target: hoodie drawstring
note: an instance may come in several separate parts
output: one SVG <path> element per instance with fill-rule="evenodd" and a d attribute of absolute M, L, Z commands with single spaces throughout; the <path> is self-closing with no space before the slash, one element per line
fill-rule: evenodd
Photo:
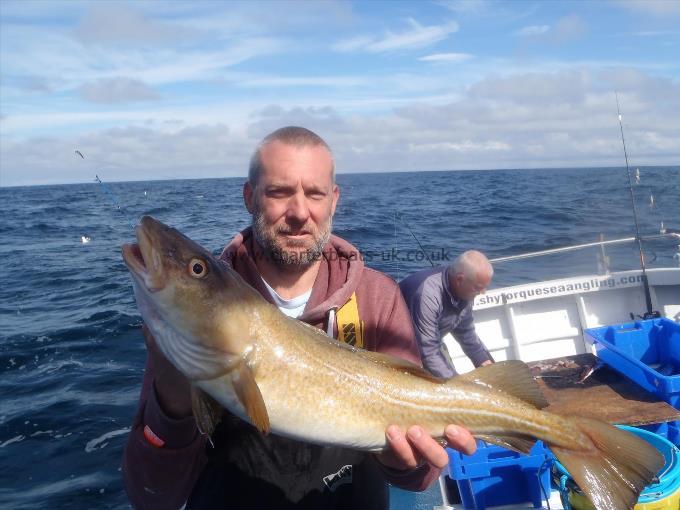
<path fill-rule="evenodd" d="M 327 330 L 326 332 L 329 337 L 334 338 L 334 331 L 336 312 L 335 308 L 332 308 L 328 310 L 328 323 Z"/>

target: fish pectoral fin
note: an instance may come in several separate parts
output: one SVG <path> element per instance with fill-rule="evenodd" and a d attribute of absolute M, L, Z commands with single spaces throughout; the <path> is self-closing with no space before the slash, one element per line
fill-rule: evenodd
<path fill-rule="evenodd" d="M 221 419 L 223 407 L 214 399 L 209 395 L 197 387 L 193 385 L 191 387 L 191 397 L 193 414 L 200 432 L 211 437 Z"/>
<path fill-rule="evenodd" d="M 252 423 L 261 433 L 266 434 L 270 431 L 270 425 L 269 418 L 265 403 L 252 371 L 248 364 L 244 361 L 235 369 L 232 375 L 232 381 L 236 394 Z"/>
<path fill-rule="evenodd" d="M 496 436 L 480 434 L 475 434 L 475 437 L 488 443 L 500 446 L 519 453 L 528 454 L 536 442 L 535 438 L 531 438 L 530 436 Z"/>
<path fill-rule="evenodd" d="M 510 360 L 493 363 L 479 368 L 471 372 L 454 377 L 451 381 L 465 381 L 490 387 L 519 399 L 539 409 L 547 407 L 548 403 L 539 386 L 536 382 L 530 369 L 524 362 L 517 360 Z"/>

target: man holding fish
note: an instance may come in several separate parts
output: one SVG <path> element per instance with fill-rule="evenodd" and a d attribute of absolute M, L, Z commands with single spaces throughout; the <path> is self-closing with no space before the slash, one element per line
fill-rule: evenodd
<path fill-rule="evenodd" d="M 123 259 L 131 274 L 136 301 L 147 328 L 148 357 L 139 409 L 128 441 L 122 469 L 132 505 L 143 508 L 235 508 L 388 508 L 387 480 L 414 490 L 425 487 L 447 462 L 445 451 L 431 438 L 445 440 L 467 453 L 474 449 L 473 437 L 527 453 L 538 438 L 545 442 L 597 510 L 632 510 L 641 491 L 664 466 L 664 456 L 649 443 L 633 434 L 592 418 L 553 414 L 526 364 L 517 360 L 497 362 L 451 379 L 437 378 L 409 360 L 417 360 L 406 308 L 394 282 L 358 264 L 361 271 L 354 274 L 352 246 L 328 234 L 339 192 L 333 182 L 331 151 L 307 131 L 292 127 L 267 137 L 256 154 L 243 195 L 255 225 L 234 240 L 219 259 L 185 235 L 149 216 L 142 217 L 136 229 L 136 243 L 122 246 Z M 338 334 L 339 341 L 329 337 L 319 327 Z M 335 312 L 319 312 L 325 302 Z"/>
<path fill-rule="evenodd" d="M 444 448 L 420 425 L 388 425 L 384 431 L 387 448 L 377 454 L 350 448 L 312 444 L 274 433 L 268 434 L 271 409 L 266 408 L 248 367 L 251 361 L 236 369 L 234 391 L 243 406 L 245 416 L 238 417 L 228 411 L 213 421 L 192 416 L 205 400 L 190 390 L 189 368 L 180 372 L 167 358 L 170 353 L 153 338 L 166 331 L 163 321 L 154 321 L 136 289 L 140 310 L 151 330 L 144 328 L 148 354 L 139 408 L 125 451 L 123 473 L 129 498 L 135 508 L 179 508 L 187 501 L 187 508 L 339 508 L 385 509 L 389 506 L 386 482 L 411 490 L 424 490 L 449 462 Z M 364 266 L 355 247 L 330 233 L 339 194 L 331 151 L 322 139 L 307 129 L 287 126 L 267 136 L 254 153 L 243 192 L 245 204 L 252 217 L 252 226 L 236 236 L 220 255 L 257 292 L 289 317 L 296 318 L 355 348 L 382 353 L 420 364 L 411 318 L 397 285 L 388 277 Z M 475 449 L 475 441 L 466 429 L 450 424 L 444 430 L 445 440 L 453 447 L 470 454 Z M 198 278 L 209 272 L 209 264 L 197 257 L 190 262 L 192 274 Z M 316 404 L 290 394 L 288 403 L 310 409 Z M 143 256 L 129 248 L 123 253 L 130 268 Z M 338 377 L 337 384 L 356 385 L 362 382 Z M 239 333 L 246 343 L 250 327 L 244 324 Z M 212 434 L 200 434 L 208 428 Z"/>

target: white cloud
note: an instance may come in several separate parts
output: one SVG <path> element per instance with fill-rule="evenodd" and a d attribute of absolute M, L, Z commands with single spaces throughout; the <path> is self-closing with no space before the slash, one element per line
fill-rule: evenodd
<path fill-rule="evenodd" d="M 116 79 L 122 76 L 133 77 L 151 86 L 195 80 L 203 81 L 216 79 L 225 74 L 229 68 L 258 56 L 273 55 L 286 50 L 288 46 L 286 41 L 265 37 L 247 37 L 223 41 L 219 46 L 206 50 L 177 49 L 169 47 L 146 48 L 142 46 L 123 48 L 116 46 L 107 49 L 97 45 L 81 44 L 64 33 L 53 31 L 44 32 L 40 27 L 3 27 L 3 43 L 0 47 L 0 57 L 3 63 L 3 86 L 12 87 L 11 77 L 19 89 L 24 76 L 49 84 L 49 88 L 59 92 L 76 90 L 86 84 L 99 80 Z"/>
<path fill-rule="evenodd" d="M 188 35 L 187 30 L 183 27 L 153 20 L 144 15 L 140 10 L 132 8 L 129 4 L 123 2 L 107 1 L 92 4 L 80 21 L 74 32 L 77 38 L 86 44 L 121 44 L 126 45 L 174 43 Z"/>
<path fill-rule="evenodd" d="M 361 87 L 369 85 L 367 78 L 363 76 L 254 76 L 249 78 L 245 77 L 236 81 L 236 84 L 243 87 L 339 87 L 346 88 Z"/>
<path fill-rule="evenodd" d="M 637 31 L 630 34 L 634 36 L 645 37 L 656 37 L 675 36 L 680 35 L 680 31 L 666 30 L 658 30 L 654 31 Z"/>
<path fill-rule="evenodd" d="M 305 125 L 327 139 L 335 153 L 339 171 L 420 170 L 597 166 L 621 165 L 621 151 L 613 90 L 619 90 L 629 153 L 633 165 L 676 164 L 680 159 L 680 83 L 627 68 L 618 67 L 604 70 L 574 69 L 548 73 L 528 73 L 488 77 L 477 82 L 456 99 L 437 103 L 414 102 L 380 113 L 326 106 L 245 105 L 237 116 L 226 103 L 192 115 L 179 111 L 137 112 L 137 124 L 115 129 L 91 129 L 88 134 L 60 135 L 23 141 L 3 136 L 1 161 L 3 185 L 19 184 L 25 178 L 35 182 L 91 181 L 91 167 L 74 171 L 73 149 L 78 147 L 94 162 L 108 180 L 245 175 L 248 157 L 255 144 L 267 133 L 286 124 Z M 72 122 L 95 121 L 97 114 L 93 113 Z M 12 117 L 2 120 L 3 125 L 12 122 Z"/>
<path fill-rule="evenodd" d="M 651 36 L 672 34 L 671 15 L 665 23 L 647 20 L 638 30 L 641 38 L 611 34 L 612 28 L 587 34 L 586 20 L 595 27 L 601 10 L 573 8 L 577 14 L 548 20 L 541 3 L 447 2 L 401 4 L 390 11 L 359 8 L 360 2 L 286 2 L 285 16 L 279 2 L 132 2 L 118 5 L 100 2 L 4 2 L 0 31 L 2 183 L 36 177 L 35 183 L 80 178 L 69 174 L 73 147 L 85 144 L 87 152 L 111 159 L 117 165 L 111 179 L 222 175 L 244 170 L 251 149 L 260 137 L 287 122 L 308 125 L 329 139 L 338 157 L 340 171 L 492 168 L 501 166 L 619 164 L 620 150 L 612 130 L 613 90 L 620 90 L 631 153 L 646 160 L 638 164 L 679 160 L 680 89 L 677 80 L 677 63 L 665 42 Z M 592 45 L 574 45 L 571 52 L 555 51 L 556 46 L 588 35 L 598 35 L 599 52 L 588 52 Z M 607 41 L 639 45 L 634 53 L 609 51 Z M 452 36 L 458 29 L 453 16 L 469 20 L 471 30 Z M 618 59 L 603 60 L 599 55 L 616 54 Z M 65 152 L 64 162 L 49 155 Z M 334 40 L 337 55 L 327 51 Z M 416 16 L 420 22 L 394 16 Z"/>
<path fill-rule="evenodd" d="M 436 3 L 454 12 L 461 14 L 478 14 L 486 12 L 489 8 L 490 4 L 489 0 L 441 0 Z"/>
<path fill-rule="evenodd" d="M 532 26 L 527 26 L 515 32 L 515 35 L 522 36 L 535 36 L 547 33 L 550 29 L 550 26 L 546 25 L 530 25 Z"/>
<path fill-rule="evenodd" d="M 406 170 L 601 165 L 619 165 L 621 156 L 613 90 L 620 90 L 631 156 L 638 165 L 676 163 L 680 157 L 680 122 L 670 112 L 680 112 L 680 83 L 656 77 L 631 69 L 617 68 L 604 71 L 569 70 L 552 73 L 519 74 L 502 77 L 490 77 L 480 81 L 459 99 L 443 104 L 412 103 L 379 116 L 360 114 L 339 114 L 333 110 L 271 109 L 266 119 L 266 129 L 293 122 L 309 125 L 327 137 L 337 156 L 339 171 Z M 656 97 L 669 97 L 665 105 L 658 104 Z"/>
<path fill-rule="evenodd" d="M 339 41 L 332 45 L 332 50 L 339 52 L 351 52 L 359 50 L 364 48 L 373 42 L 375 38 L 368 36 L 358 36 L 350 38 Z"/>
<path fill-rule="evenodd" d="M 79 91 L 81 97 L 87 101 L 95 103 L 121 103 L 143 101 L 156 100 L 160 98 L 158 93 L 143 82 L 139 80 L 125 77 L 115 77 L 117 78 L 102 79 L 82 86 Z"/>
<path fill-rule="evenodd" d="M 680 16 L 680 3 L 676 0 L 617 0 L 615 3 L 622 7 L 635 12 L 659 17 L 672 16 Z"/>
<path fill-rule="evenodd" d="M 469 60 L 475 57 L 471 54 L 463 53 L 438 53 L 421 57 L 417 60 L 428 62 L 461 62 Z"/>
<path fill-rule="evenodd" d="M 106 181 L 140 180 L 152 176 L 156 178 L 185 178 L 210 176 L 217 177 L 244 175 L 248 159 L 255 142 L 242 130 L 232 129 L 222 124 L 205 124 L 171 131 L 139 127 L 113 128 L 85 135 L 44 137 L 26 141 L 5 140 L 0 160 L 3 170 L 2 185 L 43 184 L 62 182 L 91 182 L 96 172 Z M 85 161 L 73 155 L 76 148 L 86 155 Z M 32 174 L 29 181 L 27 171 Z M 17 167 L 18 162 L 24 167 Z"/>
<path fill-rule="evenodd" d="M 555 40 L 560 43 L 580 38 L 584 35 L 588 28 L 586 23 L 579 16 L 572 14 L 559 19 L 555 25 L 554 32 Z"/>
<path fill-rule="evenodd" d="M 463 140 L 459 142 L 455 142 L 415 143 L 409 144 L 409 150 L 416 153 L 423 152 L 439 151 L 457 153 L 463 154 L 484 151 L 484 152 L 495 151 L 508 151 L 512 148 L 507 142 L 494 141 L 476 142 L 469 140 Z"/>
<path fill-rule="evenodd" d="M 49 79 L 39 76 L 23 75 L 24 76 L 19 76 L 6 80 L 11 83 L 11 86 L 16 86 L 18 89 L 29 92 L 50 92 L 53 90 L 53 86 Z"/>
<path fill-rule="evenodd" d="M 459 25 L 454 21 L 441 25 L 423 26 L 413 19 L 408 19 L 409 29 L 398 33 L 387 31 L 381 36 L 369 36 L 363 35 L 339 41 L 332 46 L 333 50 L 340 52 L 348 52 L 361 50 L 373 53 L 380 53 L 401 50 L 418 49 L 426 47 L 443 40 L 459 30 Z"/>
<path fill-rule="evenodd" d="M 455 13 L 462 18 L 467 19 L 483 18 L 486 22 L 498 20 L 504 24 L 510 24 L 530 17 L 543 8 L 540 2 L 513 2 L 494 0 L 439 0 L 434 3 Z"/>
<path fill-rule="evenodd" d="M 13 0 L 6 0 L 2 2 L 2 13 L 3 17 L 11 18 L 17 22 L 23 23 L 47 20 L 54 20 L 54 18 L 60 16 L 81 14 L 87 7 L 87 0 L 72 0 L 64 2 L 59 2 L 52 0 L 33 0 L 29 1 Z M 52 8 L 58 3 L 58 8 L 56 11 Z"/>
<path fill-rule="evenodd" d="M 25 139 L 28 132 L 53 133 L 92 132 L 104 126 L 138 126 L 148 124 L 150 119 L 157 130 L 162 128 L 157 126 L 165 126 L 169 129 L 181 119 L 183 125 L 197 125 L 208 124 L 217 119 L 223 119 L 231 124 L 238 125 L 247 122 L 251 112 L 259 107 L 256 101 L 235 104 L 225 101 L 218 103 L 209 103 L 204 105 L 174 106 L 164 106 L 159 102 L 155 102 L 149 107 L 141 109 L 131 107 L 124 109 L 117 107 L 109 110 L 87 111 L 46 112 L 42 111 L 9 115 L 2 119 L 2 132 L 8 138 Z"/>
<path fill-rule="evenodd" d="M 542 44 L 546 42 L 558 45 L 564 44 L 581 38 L 588 32 L 588 25 L 582 18 L 575 14 L 571 14 L 560 18 L 552 25 L 534 25 L 526 26 L 514 32 L 515 36 L 523 37 L 533 42 Z"/>

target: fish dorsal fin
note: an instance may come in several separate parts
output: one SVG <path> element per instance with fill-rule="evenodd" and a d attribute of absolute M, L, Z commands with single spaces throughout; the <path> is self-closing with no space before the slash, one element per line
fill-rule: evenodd
<path fill-rule="evenodd" d="M 251 369 L 245 359 L 232 371 L 232 383 L 236 394 L 252 423 L 261 433 L 266 434 L 270 431 L 270 422 L 266 406 L 261 393 Z"/>
<path fill-rule="evenodd" d="M 192 384 L 191 391 L 192 409 L 198 428 L 201 433 L 211 437 L 221 419 L 222 413 L 222 406 L 209 395 L 197 387 Z"/>
<path fill-rule="evenodd" d="M 521 453 L 528 454 L 537 440 L 528 436 L 493 436 L 481 434 L 476 434 L 475 437 L 488 443 L 493 444 Z"/>
<path fill-rule="evenodd" d="M 454 381 L 465 381 L 494 389 L 513 396 L 539 409 L 547 407 L 548 403 L 541 391 L 526 363 L 519 360 L 509 360 L 490 364 L 454 378 Z"/>

